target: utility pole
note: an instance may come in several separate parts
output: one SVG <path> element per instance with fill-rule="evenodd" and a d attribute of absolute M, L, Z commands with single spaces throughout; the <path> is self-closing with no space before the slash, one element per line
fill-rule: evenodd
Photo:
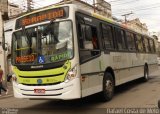
<path fill-rule="evenodd" d="M 95 14 L 96 10 L 96 5 L 95 7 L 96 3 L 95 5 L 95 0 L 93 0 L 94 12 Z"/>
<path fill-rule="evenodd" d="M 32 11 L 33 7 L 32 6 L 33 0 L 27 0 L 27 11 Z"/>
<path fill-rule="evenodd" d="M 132 11 L 131 13 L 127 13 L 120 16 L 124 16 L 125 18 L 125 25 L 127 22 L 127 16 L 131 15 L 132 14 L 134 13 Z"/>

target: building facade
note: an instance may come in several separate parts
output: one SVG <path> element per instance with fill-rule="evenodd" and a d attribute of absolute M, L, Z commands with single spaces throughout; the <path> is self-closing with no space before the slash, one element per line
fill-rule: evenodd
<path fill-rule="evenodd" d="M 20 14 L 21 14 L 23 10 L 17 5 L 13 4 L 14 3 L 9 3 L 8 6 L 8 16 L 11 18 L 15 17 Z"/>
<path fill-rule="evenodd" d="M 95 5 L 98 11 L 99 9 L 99 12 L 98 13 L 108 18 L 111 18 L 112 20 L 112 13 L 111 8 L 111 4 L 103 0 L 96 0 L 96 5 Z"/>
<path fill-rule="evenodd" d="M 140 18 L 135 18 L 137 19 L 130 20 L 122 24 L 125 24 L 133 29 L 138 32 L 145 33 L 143 34 L 148 34 L 148 29 L 146 24 L 145 23 L 141 23 L 139 19 Z"/>
<path fill-rule="evenodd" d="M 0 60 L 0 65 L 1 65 L 4 72 L 5 77 L 4 75 L 5 78 L 7 75 L 12 73 L 11 68 L 11 42 L 12 32 L 14 25 L 15 17 L 16 17 L 20 14 L 22 13 L 22 9 L 17 5 L 10 3 L 8 3 L 8 16 L 9 20 L 0 19 L 0 24 L 2 27 L 0 30 L 0 37 L 1 35 L 3 39 L 3 36 L 5 39 L 5 44 L 6 50 L 4 51 L 2 47 L 2 39 L 0 38 L 1 45 L 0 48 L 0 58 L 3 58 L 1 59 Z M 3 35 L 2 33 L 4 32 L 4 36 Z M 3 30 L 4 28 L 4 31 Z"/>
<path fill-rule="evenodd" d="M 81 0 L 63 0 L 63 1 L 59 3 L 64 4 L 62 3 L 66 4 L 69 3 L 77 5 L 78 8 L 79 6 L 79 8 L 89 12 L 94 12 L 98 14 L 102 15 L 108 18 L 112 19 L 111 4 L 110 4 L 107 2 L 103 0 L 95 0 L 95 3 L 88 4 L 88 3 Z"/>

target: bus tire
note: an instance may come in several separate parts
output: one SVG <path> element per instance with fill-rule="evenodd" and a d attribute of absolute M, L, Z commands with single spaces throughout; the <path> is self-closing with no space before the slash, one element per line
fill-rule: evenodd
<path fill-rule="evenodd" d="M 158 100 L 158 108 L 160 108 L 160 100 Z"/>
<path fill-rule="evenodd" d="M 144 68 L 144 74 L 143 81 L 145 82 L 149 80 L 149 70 L 147 65 L 145 65 Z"/>
<path fill-rule="evenodd" d="M 103 79 L 103 91 L 101 93 L 101 98 L 103 102 L 104 102 L 108 101 L 112 99 L 114 94 L 115 85 L 113 77 L 111 74 L 112 73 L 106 72 Z"/>

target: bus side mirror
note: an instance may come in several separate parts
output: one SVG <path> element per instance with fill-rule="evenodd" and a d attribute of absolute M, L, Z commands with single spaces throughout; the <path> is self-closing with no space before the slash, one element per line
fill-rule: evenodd
<path fill-rule="evenodd" d="M 6 44 L 4 40 L 3 42 L 4 38 L 3 37 L 2 42 L 2 47 L 4 51 L 7 51 L 8 49 L 6 46 Z"/>
<path fill-rule="evenodd" d="M 7 82 L 11 82 L 12 76 L 13 75 L 7 75 Z"/>
<path fill-rule="evenodd" d="M 2 47 L 4 51 L 7 51 L 8 49 L 6 46 L 7 43 L 5 43 L 5 37 L 4 32 L 5 32 L 3 28 L 3 34 L 2 43 Z"/>

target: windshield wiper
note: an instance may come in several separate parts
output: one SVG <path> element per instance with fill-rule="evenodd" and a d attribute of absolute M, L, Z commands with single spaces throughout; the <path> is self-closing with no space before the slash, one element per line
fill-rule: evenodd
<path fill-rule="evenodd" d="M 44 37 L 45 36 L 46 36 L 48 32 L 49 30 L 50 32 L 50 28 L 53 23 L 56 19 L 55 18 L 50 21 L 50 22 L 43 31 L 42 33 Z"/>
<path fill-rule="evenodd" d="M 42 33 L 43 38 L 42 36 L 41 39 L 45 39 L 48 34 L 52 35 L 51 36 L 51 38 L 55 39 L 51 41 L 54 41 L 51 43 L 57 44 L 59 41 L 57 37 L 58 36 L 54 34 L 54 25 L 53 25 L 55 20 L 57 20 L 55 18 L 50 21 L 50 22 L 45 28 Z M 57 28 L 56 27 L 56 29 L 57 29 Z"/>

